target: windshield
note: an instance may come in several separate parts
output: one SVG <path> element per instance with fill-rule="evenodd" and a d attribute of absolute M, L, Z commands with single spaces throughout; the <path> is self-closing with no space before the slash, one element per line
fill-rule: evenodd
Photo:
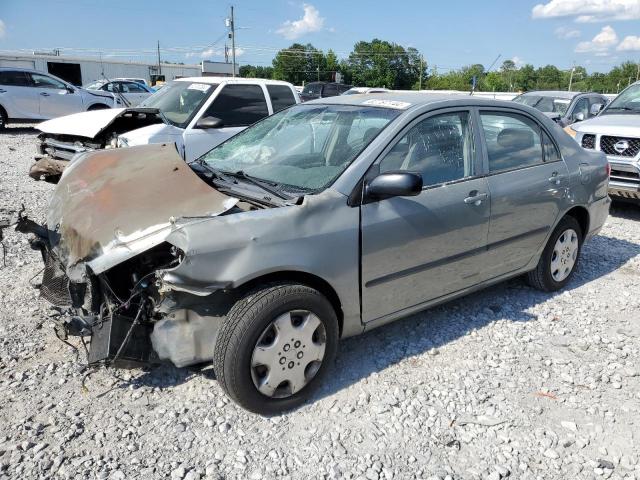
<path fill-rule="evenodd" d="M 364 106 L 328 105 L 297 105 L 263 120 L 210 151 L 202 159 L 208 166 L 226 172 L 243 172 L 255 178 L 276 183 L 284 190 L 319 191 L 330 185 L 374 138 L 399 114 L 398 110 Z"/>
<path fill-rule="evenodd" d="M 218 85 L 194 82 L 177 81 L 168 84 L 139 104 L 139 107 L 146 107 L 159 109 L 167 120 L 172 124 L 179 127 L 185 127 L 195 113 L 202 105 L 208 96 L 215 90 Z"/>
<path fill-rule="evenodd" d="M 513 100 L 518 103 L 524 104 L 535 108 L 546 113 L 557 113 L 561 116 L 564 116 L 572 100 L 564 98 L 559 98 L 550 96 L 528 95 L 521 95 Z"/>
<path fill-rule="evenodd" d="M 106 83 L 104 82 L 96 81 L 85 86 L 84 88 L 87 89 L 94 90 L 98 90 Z"/>
<path fill-rule="evenodd" d="M 621 112 L 640 113 L 640 84 L 634 84 L 626 89 L 613 100 L 606 109 L 605 112 L 613 111 L 618 113 Z"/>
<path fill-rule="evenodd" d="M 322 84 L 316 83 L 310 83 L 312 84 L 307 84 L 303 89 L 302 93 L 304 94 L 313 95 L 320 95 L 322 90 Z"/>

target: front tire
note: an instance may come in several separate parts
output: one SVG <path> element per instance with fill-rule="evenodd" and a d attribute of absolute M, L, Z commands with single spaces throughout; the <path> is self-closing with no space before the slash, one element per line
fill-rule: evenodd
<path fill-rule="evenodd" d="M 89 107 L 87 111 L 91 111 L 107 109 L 112 108 L 107 105 L 103 104 L 94 104 Z"/>
<path fill-rule="evenodd" d="M 527 281 L 534 288 L 548 292 L 560 290 L 570 281 L 577 267 L 583 241 L 583 233 L 579 223 L 574 217 L 565 216 L 559 223 L 549 239 L 536 268 L 527 274 Z"/>
<path fill-rule="evenodd" d="M 302 284 L 281 283 L 267 286 L 250 293 L 236 303 L 229 312 L 217 337 L 214 354 L 214 370 L 217 378 L 226 393 L 236 402 L 247 410 L 264 415 L 278 414 L 301 405 L 318 388 L 336 356 L 338 340 L 338 321 L 331 303 L 317 290 Z"/>

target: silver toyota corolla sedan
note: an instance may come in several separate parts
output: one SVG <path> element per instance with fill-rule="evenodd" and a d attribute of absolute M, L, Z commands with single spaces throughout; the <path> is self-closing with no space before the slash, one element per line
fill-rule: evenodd
<path fill-rule="evenodd" d="M 17 229 L 37 234 L 33 245 L 42 250 L 46 266 L 40 293 L 62 311 L 56 326 L 58 336 L 77 335 L 90 342 L 88 360 L 92 366 L 168 361 L 181 366 L 212 360 L 218 382 L 236 402 L 254 412 L 270 414 L 298 406 L 317 388 L 334 361 L 340 340 L 512 277 L 524 274 L 533 287 L 546 291 L 560 290 L 569 282 L 577 266 L 582 244 L 601 229 L 609 210 L 607 161 L 602 153 L 585 151 L 542 113 L 524 105 L 460 96 L 393 92 L 328 98 L 288 108 L 248 128 L 187 166 L 171 144 L 94 152 L 74 162 L 65 172 L 53 195 L 45 227 L 21 217 Z"/>

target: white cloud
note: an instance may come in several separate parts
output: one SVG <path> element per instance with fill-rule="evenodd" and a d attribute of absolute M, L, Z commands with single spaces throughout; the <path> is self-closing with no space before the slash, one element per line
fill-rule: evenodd
<path fill-rule="evenodd" d="M 632 36 L 626 36 L 622 41 L 617 47 L 616 50 L 621 51 L 640 51 L 640 36 L 636 36 L 630 35 Z"/>
<path fill-rule="evenodd" d="M 637 0 L 551 0 L 544 4 L 538 4 L 533 7 L 532 12 L 533 19 L 547 18 L 570 17 L 576 17 L 576 21 L 581 23 L 592 22 L 622 20 L 633 20 L 640 19 L 640 2 Z"/>
<path fill-rule="evenodd" d="M 555 34 L 558 38 L 563 39 L 567 39 L 576 38 L 580 36 L 581 34 L 580 30 L 574 29 L 569 28 L 569 27 L 562 26 L 555 29 Z"/>
<path fill-rule="evenodd" d="M 224 57 L 224 47 L 218 48 L 214 47 L 210 47 L 202 51 L 196 52 L 189 52 L 184 55 L 188 58 L 198 57 L 204 59 L 209 59 L 216 56 Z M 244 49 L 236 46 L 236 57 L 240 56 L 244 53 Z M 231 56 L 231 49 L 229 46 L 228 51 L 229 58 Z"/>
<path fill-rule="evenodd" d="M 301 19 L 293 21 L 286 20 L 276 32 L 281 35 L 290 40 L 295 40 L 308 33 L 320 31 L 323 27 L 325 19 L 321 17 L 318 10 L 312 5 L 308 4 L 303 4 L 304 14 Z"/>
<path fill-rule="evenodd" d="M 5 36 L 6 32 L 6 27 L 4 22 L 0 19 L 0 38 L 2 38 Z"/>
<path fill-rule="evenodd" d="M 615 31 L 612 27 L 607 25 L 608 26 L 603 27 L 599 33 L 593 37 L 592 41 L 585 41 L 578 43 L 575 49 L 575 53 L 594 53 L 599 56 L 603 56 L 608 54 L 609 49 L 618 43 L 618 37 Z"/>
<path fill-rule="evenodd" d="M 515 56 L 510 60 L 512 60 L 517 68 L 520 68 L 525 62 L 520 57 L 516 56 Z"/>

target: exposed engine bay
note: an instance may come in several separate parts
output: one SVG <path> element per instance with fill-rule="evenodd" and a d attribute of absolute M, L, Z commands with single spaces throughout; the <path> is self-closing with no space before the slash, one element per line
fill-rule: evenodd
<path fill-rule="evenodd" d="M 94 112 L 105 118 L 103 124 L 93 129 L 88 130 L 84 135 L 75 135 L 59 133 L 55 127 L 50 129 L 40 126 L 43 133 L 38 135 L 39 142 L 35 165 L 31 167 L 29 175 L 36 180 L 44 180 L 51 183 L 57 183 L 62 173 L 76 155 L 86 152 L 119 147 L 118 142 L 118 136 L 124 133 L 158 123 L 163 123 L 162 115 L 157 108 L 138 108 L 116 109 Z M 63 122 L 63 119 L 56 119 L 45 123 Z M 78 115 L 86 115 L 86 112 Z"/>

